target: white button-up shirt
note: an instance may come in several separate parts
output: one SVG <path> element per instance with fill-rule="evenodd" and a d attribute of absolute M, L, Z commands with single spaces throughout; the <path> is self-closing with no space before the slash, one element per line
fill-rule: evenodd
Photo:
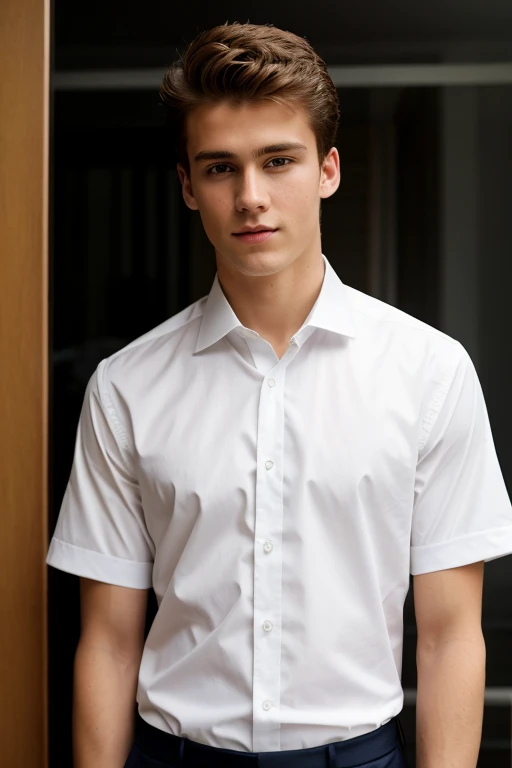
<path fill-rule="evenodd" d="M 242 326 L 223 293 L 216 274 L 210 293 L 102 362 L 89 381 L 80 418 L 73 467 L 47 559 L 51 566 L 88 578 L 132 588 L 155 588 L 159 609 L 148 636 L 141 661 L 137 698 L 141 717 L 159 729 L 209 745 L 242 751 L 273 751 L 306 748 L 353 737 L 376 729 L 401 711 L 404 702 L 401 681 L 404 603 L 411 575 L 491 560 L 512 552 L 512 510 L 496 454 L 481 386 L 471 359 L 461 343 L 394 307 L 343 284 L 324 255 L 325 275 L 318 299 L 281 359 L 258 333 Z"/>

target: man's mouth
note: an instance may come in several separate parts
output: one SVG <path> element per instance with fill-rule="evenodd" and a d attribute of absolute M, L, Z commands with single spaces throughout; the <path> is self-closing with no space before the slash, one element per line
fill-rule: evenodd
<path fill-rule="evenodd" d="M 274 234 L 278 230 L 263 229 L 255 231 L 249 231 L 237 233 L 232 233 L 235 237 L 243 242 L 250 244 L 256 244 L 262 242 L 267 239 Z"/>

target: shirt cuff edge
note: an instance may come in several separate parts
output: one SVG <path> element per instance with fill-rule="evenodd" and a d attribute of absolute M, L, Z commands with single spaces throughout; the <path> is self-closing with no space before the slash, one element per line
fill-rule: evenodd
<path fill-rule="evenodd" d="M 85 549 L 53 537 L 51 541 L 46 560 L 47 565 L 75 575 L 119 586 L 141 589 L 149 589 L 152 585 L 153 562 L 134 562 L 92 550 Z"/>
<path fill-rule="evenodd" d="M 410 574 L 415 575 L 458 567 L 481 561 L 488 562 L 495 559 L 512 554 L 512 525 L 481 531 L 434 545 L 419 546 L 410 548 Z"/>

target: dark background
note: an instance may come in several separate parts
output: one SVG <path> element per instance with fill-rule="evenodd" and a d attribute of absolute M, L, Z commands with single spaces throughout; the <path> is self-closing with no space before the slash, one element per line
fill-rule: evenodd
<path fill-rule="evenodd" d="M 510 2 L 453 0 L 421 3 L 379 1 L 294 3 L 293 8 L 282 2 L 187 4 L 164 2 L 81 2 L 57 0 L 53 8 L 53 78 L 51 226 L 51 464 L 50 535 L 54 527 L 71 466 L 76 429 L 86 383 L 100 360 L 209 292 L 215 272 L 215 258 L 197 216 L 184 205 L 158 98 L 158 87 L 104 87 L 104 71 L 158 69 L 162 74 L 186 43 L 208 26 L 229 21 L 271 23 L 306 37 L 331 67 L 364 64 L 459 62 L 512 62 L 512 6 Z M 342 118 L 337 141 L 342 167 L 342 185 L 334 197 L 323 202 L 322 227 L 324 253 L 345 283 L 390 303 L 462 341 L 473 358 L 483 387 L 498 454 L 509 492 L 512 488 L 510 383 L 512 370 L 508 303 L 512 249 L 512 85 L 471 85 L 439 87 L 340 88 Z M 487 700 L 479 768 L 510 766 L 511 718 L 510 705 L 496 702 L 496 688 L 512 688 L 512 604 L 512 566 L 508 557 L 486 565 L 483 620 L 487 649 Z M 79 634 L 78 578 L 49 568 L 50 723 L 50 768 L 71 766 L 71 702 L 73 657 Z M 403 680 L 406 698 L 403 716 L 410 767 L 414 766 L 415 621 L 412 588 L 406 600 Z M 96 84 L 79 89 L 71 76 L 64 88 L 63 74 L 95 72 Z M 154 616 L 155 600 L 151 600 L 146 627 Z"/>

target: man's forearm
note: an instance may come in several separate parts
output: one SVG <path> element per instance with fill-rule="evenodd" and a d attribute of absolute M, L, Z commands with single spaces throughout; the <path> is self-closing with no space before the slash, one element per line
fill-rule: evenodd
<path fill-rule="evenodd" d="M 74 768 L 123 768 L 134 737 L 134 719 L 138 673 L 140 664 L 139 660 L 126 660 L 115 656 L 105 650 L 79 643 L 75 656 L 73 700 L 73 746 Z"/>
<path fill-rule="evenodd" d="M 416 714 L 416 768 L 476 768 L 481 741 L 485 687 L 485 674 L 486 652 L 484 638 L 480 633 L 473 638 L 454 638 L 441 641 L 437 646 L 422 651 L 419 642 L 416 656 L 418 676 Z"/>

